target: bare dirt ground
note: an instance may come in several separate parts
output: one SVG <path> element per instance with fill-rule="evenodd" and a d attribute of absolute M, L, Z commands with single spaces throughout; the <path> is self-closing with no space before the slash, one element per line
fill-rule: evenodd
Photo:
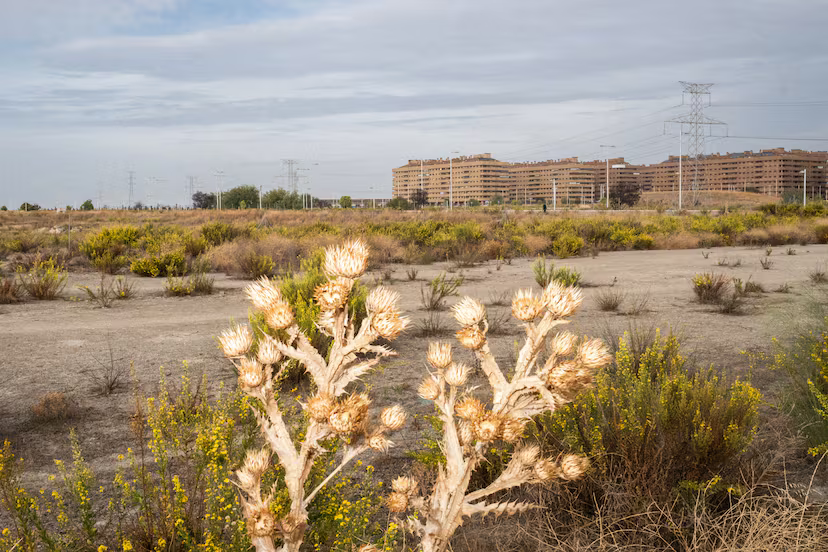
<path fill-rule="evenodd" d="M 94 394 L 89 374 L 112 359 L 126 369 L 132 360 L 144 393 L 151 395 L 157 389 L 160 367 L 172 379 L 181 373 L 181 361 L 188 361 L 193 375 L 207 373 L 211 386 L 234 383 L 234 374 L 218 350 L 214 337 L 233 320 L 246 320 L 248 308 L 242 290 L 247 282 L 217 275 L 215 295 L 177 298 L 163 296 L 164 279 L 130 278 L 136 285 L 137 297 L 104 309 L 95 307 L 76 286 L 80 284 L 95 286 L 97 275 L 73 273 L 60 301 L 30 301 L 0 307 L 0 439 L 9 438 L 27 463 L 29 483 L 37 484 L 54 471 L 52 459 L 69 457 L 68 429 L 76 427 L 86 458 L 106 478 L 114 469 L 116 456 L 130 446 L 128 428 L 133 405 L 128 385 L 120 392 L 107 397 Z M 717 248 L 705 259 L 700 250 L 615 252 L 555 262 L 581 271 L 586 285 L 584 305 L 574 318 L 571 328 L 577 333 L 600 336 L 617 335 L 631 327 L 672 329 L 681 335 L 688 351 L 699 364 L 715 363 L 733 375 L 748 376 L 749 361 L 740 351 L 769 351 L 772 338 L 788 339 L 806 319 L 811 319 L 828 294 L 809 280 L 809 272 L 828 261 L 827 245 L 796 246 L 796 255 L 789 255 L 783 247 L 772 251 L 773 269 L 763 270 L 758 261 L 765 257 L 765 249 Z M 400 401 L 417 415 L 430 414 L 430 404 L 417 398 L 416 389 L 425 373 L 425 355 L 429 340 L 412 328 L 393 345 L 400 354 L 367 379 L 374 389 L 378 408 Z M 744 315 L 725 315 L 695 302 L 690 282 L 693 273 L 713 271 L 760 283 L 767 292 L 749 300 Z M 467 278 L 459 294 L 475 296 L 488 305 L 494 297 L 524 287 L 536 287 L 529 259 L 516 259 L 509 265 L 491 262 L 456 271 Z M 416 323 L 429 316 L 421 307 L 420 290 L 425 281 L 452 267 L 444 263 L 418 267 L 417 281 L 408 281 L 405 266 L 393 265 L 393 288 L 401 292 L 403 308 Z M 77 405 L 78 414 L 67 422 L 41 424 L 32 417 L 31 406 L 51 390 L 65 392 Z M 620 313 L 602 313 L 595 304 L 595 293 L 611 284 L 628 294 Z M 513 319 L 509 320 L 505 334 L 491 338 L 493 350 L 502 362 L 508 363 L 521 332 Z M 405 451 L 416 445 L 416 425 L 401 436 L 391 459 L 404 457 Z M 762 391 L 772 391 L 783 375 L 760 371 L 751 376 Z M 438 339 L 451 340 L 455 324 L 448 311 L 439 314 L 447 331 Z M 716 265 L 719 259 L 741 260 L 741 267 L 730 268 Z M 507 315 L 510 306 L 490 306 L 490 316 Z M 624 314 L 636 304 L 645 306 L 640 315 Z M 773 292 L 786 282 L 791 288 L 789 293 Z M 364 278 L 370 286 L 375 275 Z"/>

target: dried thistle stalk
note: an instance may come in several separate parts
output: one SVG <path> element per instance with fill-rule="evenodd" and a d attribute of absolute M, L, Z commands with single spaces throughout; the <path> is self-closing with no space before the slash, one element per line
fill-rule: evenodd
<path fill-rule="evenodd" d="M 324 268 L 328 281 L 315 290 L 315 299 L 322 309 L 318 321 L 319 328 L 333 339 L 327 362 L 296 324 L 292 308 L 270 280 L 263 278 L 248 286 L 246 292 L 254 307 L 263 313 L 266 324 L 284 339 L 263 335 L 255 355 L 250 354 L 252 334 L 246 326 L 236 326 L 224 332 L 218 339 L 226 357 L 235 365 L 242 390 L 259 403 L 260 408 L 253 408 L 268 448 L 249 453 L 243 465 L 236 473 L 247 528 L 257 552 L 285 551 L 297 552 L 303 542 L 308 522 L 308 507 L 314 498 L 351 460 L 370 449 L 385 451 L 393 444 L 387 434 L 402 428 L 407 415 L 399 405 L 384 409 L 377 424 L 369 419 L 371 400 L 367 394 L 347 393 L 346 388 L 378 364 L 382 358 L 397 354 L 389 348 L 374 344 L 379 338 L 394 339 L 407 327 L 409 320 L 399 314 L 397 293 L 381 287 L 373 289 L 366 300 L 367 316 L 357 329 L 348 312 L 348 298 L 355 282 L 365 271 L 369 251 L 362 239 L 327 249 Z M 278 402 L 276 384 L 289 359 L 300 361 L 311 377 L 317 393 L 301 406 L 308 417 L 308 426 L 300 443 L 292 439 Z M 274 459 L 283 467 L 290 503 L 289 513 L 277 520 L 271 511 L 272 494 L 262 486 L 262 475 Z M 333 437 L 343 440 L 343 453 L 340 462 L 316 488 L 308 489 L 306 485 L 314 463 L 324 451 L 319 442 Z"/>
<path fill-rule="evenodd" d="M 612 359 L 602 340 L 590 339 L 579 342 L 570 331 L 549 335 L 578 309 L 583 299 L 579 289 L 551 282 L 538 298 L 529 290 L 518 291 L 513 299 L 512 313 L 524 325 L 526 336 L 511 377 L 507 378 L 490 351 L 486 335 L 488 330 L 484 305 L 475 299 L 466 296 L 453 307 L 455 318 L 461 327 L 456 336 L 461 345 L 473 351 L 488 380 L 491 391 L 490 406 L 463 392 L 468 373 L 467 366 L 453 361 L 450 344 L 431 343 L 427 358 L 436 373 L 426 377 L 418 389 L 420 396 L 435 403 L 443 423 L 442 449 L 445 455 L 445 464 L 439 465 L 436 483 L 428 496 L 419 496 L 416 481 L 395 479 L 388 501 L 389 508 L 398 515 L 412 510 L 418 515 L 406 517 L 404 523 L 407 529 L 420 538 L 420 547 L 426 552 L 446 551 L 450 539 L 465 517 L 475 514 L 514 514 L 535 507 L 529 503 L 488 503 L 485 499 L 496 492 L 526 484 L 547 482 L 556 478 L 567 481 L 579 478 L 588 467 L 588 459 L 575 455 L 564 455 L 558 458 L 542 458 L 538 446 L 519 443 L 501 475 L 486 488 L 468 493 L 471 475 L 484 459 L 484 450 L 493 441 L 518 442 L 529 419 L 537 414 L 555 410 L 573 399 L 579 391 L 590 385 L 594 371 Z M 549 338 L 551 355 L 541 364 L 539 356 Z"/>

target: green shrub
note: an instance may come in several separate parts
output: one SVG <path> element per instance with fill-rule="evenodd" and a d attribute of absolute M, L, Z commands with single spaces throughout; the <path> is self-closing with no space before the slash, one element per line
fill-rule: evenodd
<path fill-rule="evenodd" d="M 240 230 L 236 227 L 230 224 L 219 221 L 216 221 L 204 224 L 201 228 L 201 237 L 211 246 L 215 246 L 234 239 L 240 235 Z"/>
<path fill-rule="evenodd" d="M 585 243 L 582 237 L 570 234 L 564 234 L 555 239 L 552 245 L 552 250 L 555 255 L 560 258 L 564 258 L 579 255 Z"/>
<path fill-rule="evenodd" d="M 208 249 L 209 245 L 208 241 L 206 240 L 204 236 L 195 237 L 191 235 L 186 235 L 183 240 L 183 244 L 184 252 L 189 256 L 193 258 L 203 254 Z"/>
<path fill-rule="evenodd" d="M 562 267 L 555 270 L 554 273 L 553 280 L 554 280 L 565 286 L 579 286 L 581 281 L 581 273 L 577 270 L 566 267 Z"/>
<path fill-rule="evenodd" d="M 58 264 L 54 259 L 50 258 L 46 260 L 36 260 L 31 268 L 26 272 L 22 267 L 18 267 L 17 273 L 21 287 L 32 297 L 41 300 L 51 300 L 55 299 L 65 286 L 68 278 L 67 272 L 63 266 Z"/>
<path fill-rule="evenodd" d="M 168 274 L 165 286 L 165 290 L 166 294 L 174 296 L 188 296 L 192 294 L 194 290 L 194 286 L 191 280 L 173 276 Z"/>
<path fill-rule="evenodd" d="M 605 474 L 622 474 L 645 485 L 662 486 L 661 491 L 669 491 L 682 481 L 706 479 L 718 473 L 746 449 L 757 430 L 760 392 L 748 383 L 737 380 L 729 384 L 725 382 L 725 376 L 713 369 L 688 370 L 676 336 L 661 337 L 657 331 L 653 341 L 642 353 L 635 355 L 629 344 L 630 337 L 627 333 L 620 341 L 615 364 L 599 372 L 593 389 L 558 411 L 537 420 L 542 439 L 564 444 L 575 451 L 591 455 L 598 469 Z"/>
<path fill-rule="evenodd" d="M 98 270 L 112 274 L 129 264 L 129 256 L 134 248 L 138 247 L 139 240 L 143 237 L 144 233 L 141 229 L 133 226 L 114 226 L 103 228 L 99 231 L 86 237 L 79 247 L 80 251 L 89 259 L 92 266 Z"/>
<path fill-rule="evenodd" d="M 563 267 L 556 269 L 551 261 L 548 266 L 543 258 L 538 258 L 532 265 L 536 283 L 542 288 L 546 288 L 552 281 L 556 281 L 565 286 L 576 286 L 580 285 L 581 277 L 581 273 L 574 269 Z"/>
<path fill-rule="evenodd" d="M 706 304 L 716 304 L 720 303 L 726 292 L 730 280 L 726 275 L 715 273 L 703 273 L 694 275 L 691 281 L 692 282 L 693 290 L 696 295 L 699 302 Z"/>
<path fill-rule="evenodd" d="M 271 256 L 257 253 L 252 250 L 246 250 L 239 254 L 238 264 L 241 272 L 244 277 L 250 279 L 257 279 L 263 276 L 272 276 L 276 268 L 276 266 Z"/>
<path fill-rule="evenodd" d="M 182 275 L 186 273 L 187 269 L 186 257 L 183 250 L 179 250 L 166 253 L 158 254 L 150 254 L 131 263 L 130 268 L 132 272 L 138 275 L 152 277 Z"/>

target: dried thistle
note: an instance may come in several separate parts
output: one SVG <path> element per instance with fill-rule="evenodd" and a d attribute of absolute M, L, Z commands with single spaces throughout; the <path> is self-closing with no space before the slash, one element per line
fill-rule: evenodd
<path fill-rule="evenodd" d="M 405 527 L 420 538 L 420 547 L 426 552 L 441 552 L 447 549 L 451 537 L 465 516 L 522 512 L 535 506 L 528 503 L 487 503 L 486 499 L 497 492 L 525 484 L 546 482 L 556 478 L 567 481 L 581 477 L 588 466 L 586 458 L 568 454 L 558 460 L 542 457 L 538 446 L 518 443 L 526 425 L 534 415 L 555 410 L 572 399 L 578 392 L 591 383 L 594 371 L 610 361 L 610 355 L 605 345 L 598 339 L 579 341 L 569 332 L 554 333 L 579 307 L 583 299 L 581 290 L 551 282 L 539 297 L 527 290 L 516 292 L 512 306 L 512 316 L 523 322 L 526 338 L 510 376 L 501 370 L 489 348 L 486 335 L 488 331 L 484 306 L 478 301 L 465 297 L 454 306 L 454 315 L 461 327 L 456 336 L 462 346 L 472 350 L 487 378 L 491 393 L 490 408 L 463 389 L 467 378 L 467 367 L 451 360 L 449 347 L 434 342 L 429 348 L 428 361 L 437 371 L 437 375 L 427 377 L 418 390 L 421 397 L 434 401 L 442 420 L 443 434 L 441 449 L 445 455 L 445 463 L 439 466 L 437 480 L 428 497 L 415 497 L 416 490 L 407 493 L 407 483 L 394 481 L 388 503 L 392 512 L 399 514 L 413 509 L 415 514 L 406 518 Z M 484 453 L 489 444 L 499 440 L 518 444 L 504 470 L 488 487 L 468 493 L 471 475 L 484 459 Z M 540 362 L 539 355 L 545 349 L 550 353 L 545 362 Z"/>
<path fill-rule="evenodd" d="M 385 452 L 392 444 L 387 435 L 401 428 L 407 416 L 399 405 L 384 409 L 377 424 L 370 419 L 371 398 L 366 394 L 345 392 L 349 385 L 359 379 L 384 358 L 395 354 L 391 349 L 374 343 L 379 338 L 393 340 L 409 323 L 398 311 L 398 293 L 382 288 L 373 290 L 366 302 L 367 316 L 357 329 L 346 306 L 355 281 L 367 267 L 368 249 L 364 242 L 357 240 L 326 250 L 325 269 L 328 281 L 315 289 L 314 298 L 321 310 L 317 326 L 334 339 L 326 359 L 296 324 L 292 307 L 269 279 L 263 278 L 249 285 L 245 291 L 254 308 L 261 312 L 266 323 L 273 332 L 265 332 L 258 342 L 255 356 L 249 354 L 254 339 L 249 328 L 237 325 L 218 337 L 222 350 L 236 367 L 241 387 L 258 405 L 253 409 L 267 445 L 267 449 L 250 452 L 236 474 L 244 516 L 253 545 L 258 552 L 300 551 L 308 524 L 308 506 L 323 487 L 357 456 L 371 449 Z M 307 370 L 317 391 L 303 406 L 309 424 L 295 443 L 278 403 L 277 382 L 290 361 L 297 361 Z M 290 504 L 282 519 L 275 519 L 269 508 L 272 498 L 270 490 L 262 488 L 261 476 L 273 460 L 282 466 Z M 342 456 L 338 464 L 319 485 L 312 489 L 305 488 L 311 469 L 324 451 L 320 442 L 334 437 L 343 439 Z"/>

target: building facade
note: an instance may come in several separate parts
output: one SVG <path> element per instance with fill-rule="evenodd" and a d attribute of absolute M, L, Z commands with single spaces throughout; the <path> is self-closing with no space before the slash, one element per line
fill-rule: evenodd
<path fill-rule="evenodd" d="M 643 191 L 678 192 L 680 180 L 683 190 L 690 191 L 696 178 L 700 190 L 731 191 L 747 191 L 779 196 L 787 192 L 803 191 L 803 181 L 807 180 L 806 192 L 808 197 L 828 198 L 828 152 L 776 149 L 709 155 L 700 160 L 696 175 L 686 157 L 671 156 L 664 162 L 651 165 L 631 165 L 621 157 L 607 160 L 579 161 L 576 157 L 536 162 L 510 163 L 497 160 L 488 153 L 447 159 L 411 160 L 404 166 L 393 169 L 393 196 L 411 199 L 414 192 L 421 189 L 425 191 L 430 205 L 465 205 L 474 200 L 486 205 L 498 198 L 523 204 L 543 202 L 564 205 L 584 205 L 604 201 L 609 189 L 610 201 L 620 187 L 635 187 Z"/>

